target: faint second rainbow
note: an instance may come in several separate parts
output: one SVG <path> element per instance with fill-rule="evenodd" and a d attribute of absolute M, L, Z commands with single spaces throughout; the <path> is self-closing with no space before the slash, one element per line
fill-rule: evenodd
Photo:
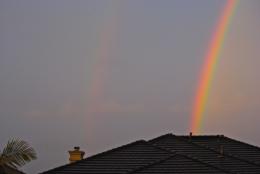
<path fill-rule="evenodd" d="M 219 18 L 215 31 L 212 36 L 212 39 L 206 53 L 203 68 L 201 72 L 199 83 L 197 89 L 196 95 L 194 101 L 192 112 L 191 128 L 191 132 L 198 133 L 201 131 L 202 125 L 203 117 L 205 113 L 207 101 L 209 94 L 215 69 L 221 54 L 222 47 L 223 47 L 227 31 L 228 31 L 229 25 L 234 14 L 236 7 L 238 3 L 238 0 L 226 0 L 226 3 L 220 17 Z"/>
<path fill-rule="evenodd" d="M 95 135 L 97 130 L 95 126 L 98 121 L 99 117 L 98 117 L 103 108 L 105 95 L 105 88 L 106 82 L 109 77 L 109 71 L 111 64 L 112 57 L 114 56 L 116 50 L 115 50 L 117 42 L 117 34 L 119 18 L 120 9 L 122 5 L 121 1 L 117 0 L 106 2 L 107 3 L 104 9 L 104 20 L 100 28 L 97 29 L 101 31 L 97 34 L 97 45 L 94 56 L 95 62 L 94 62 L 90 76 L 89 84 L 87 92 L 87 96 L 86 115 L 87 129 L 86 134 L 88 141 L 94 141 Z"/>

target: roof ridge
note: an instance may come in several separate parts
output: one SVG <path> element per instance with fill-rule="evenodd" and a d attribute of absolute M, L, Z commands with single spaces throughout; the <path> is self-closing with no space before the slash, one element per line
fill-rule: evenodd
<path fill-rule="evenodd" d="M 41 174 L 43 174 L 47 172 L 54 172 L 59 169 L 66 168 L 64 167 L 76 165 L 80 163 L 84 163 L 83 162 L 91 160 L 104 155 L 110 153 L 120 150 L 121 150 L 127 147 L 132 146 L 137 144 L 147 142 L 144 140 L 137 140 L 137 141 L 124 145 L 108 150 L 91 156 L 83 159 L 82 160 L 67 164 L 51 169 L 40 173 Z"/>
<path fill-rule="evenodd" d="M 194 134 L 196 135 L 192 134 L 192 137 L 215 137 L 224 136 L 219 134 L 211 135 L 206 135 L 208 134 L 202 135 L 198 135 Z M 190 135 L 184 135 L 186 134 L 182 135 L 177 135 L 175 136 L 182 137 L 190 137 Z"/>
<path fill-rule="evenodd" d="M 152 143 L 148 141 L 147 143 L 154 147 L 167 152 L 171 154 L 176 154 L 173 156 L 178 155 L 180 155 L 184 157 L 188 158 L 194 161 L 196 161 L 203 164 L 204 165 L 209 166 L 207 167 L 212 167 L 218 170 L 226 172 L 235 174 L 235 173 L 228 170 L 224 169 L 218 167 L 203 161 L 204 160 L 200 160 L 189 155 L 183 154 L 178 152 L 174 152 L 170 150 L 166 149 L 162 147 L 156 146 L 158 145 L 152 144 Z M 170 158 L 173 157 L 172 155 Z"/>
<path fill-rule="evenodd" d="M 205 161 L 189 155 L 185 155 L 188 157 L 201 162 L 201 163 L 205 163 L 203 164 L 208 165 L 214 167 L 223 171 L 235 174 L 236 173 L 229 170 L 221 168 L 212 164 L 210 164 Z M 176 138 L 182 141 L 184 141 L 190 143 L 190 144 L 198 146 L 198 147 L 206 149 L 215 152 L 213 153 L 218 153 L 219 155 L 219 153 L 212 149 L 205 146 L 200 145 L 191 141 L 189 141 L 181 137 L 177 136 L 175 136 Z M 183 153 L 182 155 L 184 155 Z"/>
<path fill-rule="evenodd" d="M 134 169 L 126 174 L 131 174 L 149 167 L 160 163 L 165 161 L 176 155 L 176 153 L 166 149 L 159 147 L 154 145 L 148 141 L 145 141 L 146 144 L 156 149 L 159 149 L 161 151 L 168 152 L 166 153 L 170 155 L 165 157 L 164 157 L 160 159 L 154 161 L 143 166 L 141 166 L 138 168 Z M 168 134 L 167 134 L 165 135 L 159 136 L 161 137 L 170 135 Z"/>
<path fill-rule="evenodd" d="M 159 164 L 175 156 L 176 154 L 173 153 L 168 156 L 152 162 L 138 168 L 132 170 L 132 171 L 125 173 L 128 174 L 132 174 L 138 171 L 139 171 L 143 170 L 149 167 L 154 165 Z"/>
<path fill-rule="evenodd" d="M 151 142 L 156 141 L 163 138 L 174 135 L 175 134 L 169 133 L 162 135 L 158 137 L 148 140 L 147 142 Z"/>
<path fill-rule="evenodd" d="M 205 149 L 209 150 L 218 154 L 220 154 L 220 152 L 213 148 L 211 148 L 208 146 L 199 144 L 195 142 L 189 141 L 181 137 L 175 136 L 176 137 L 179 139 L 183 140 L 181 141 L 189 142 L 189 143 Z M 251 161 L 249 161 L 245 159 L 241 158 L 238 156 L 228 153 L 224 153 L 224 155 L 229 157 L 234 158 L 238 160 L 243 161 L 249 164 L 254 165 L 258 167 L 260 167 L 260 165 L 258 165 L 258 164 Z"/>
<path fill-rule="evenodd" d="M 260 167 L 260 164 L 253 161 L 242 158 L 241 157 L 240 155 L 236 155 L 232 153 L 225 153 L 236 158 L 238 158 L 250 163 L 255 165 L 259 167 Z M 225 138 L 229 141 L 234 141 L 238 143 L 240 143 L 244 145 L 247 145 L 256 149 L 260 151 L 260 148 L 256 146 L 252 145 L 249 144 L 241 141 L 235 140 L 231 138 L 224 136 L 222 137 Z"/>
<path fill-rule="evenodd" d="M 209 164 L 201 160 L 195 158 L 188 155 L 180 154 L 182 153 L 173 152 L 163 148 L 159 147 L 148 142 L 146 143 L 148 143 L 152 146 L 161 150 L 166 151 L 170 153 L 170 155 L 166 157 L 155 161 L 146 165 L 142 166 L 127 173 L 128 174 L 132 174 L 138 171 L 140 171 L 152 166 L 157 165 L 155 164 L 159 164 L 163 162 L 176 156 L 177 155 L 181 156 L 185 158 L 187 158 L 193 161 L 195 161 L 199 163 L 208 167 L 213 168 L 219 171 L 232 174 L 237 174 L 233 172 L 225 169 L 223 169 L 219 167 L 215 166 L 211 164 Z"/>
<path fill-rule="evenodd" d="M 178 153 L 176 153 L 176 155 L 180 155 L 190 159 L 194 161 L 196 161 L 205 165 L 209 167 L 211 167 L 221 171 L 233 174 L 237 174 L 229 170 L 225 169 L 219 167 L 208 163 L 204 161 L 189 155 Z"/>
<path fill-rule="evenodd" d="M 231 141 L 243 144 L 244 145 L 246 145 L 256 149 L 260 151 L 260 147 L 256 146 L 258 145 L 253 145 L 242 141 L 236 140 L 232 138 L 227 137 L 223 135 L 223 137 L 230 141 Z"/>
<path fill-rule="evenodd" d="M 147 141 L 147 145 L 148 144 L 154 147 L 155 148 L 159 149 L 168 153 L 174 154 L 172 153 L 177 154 L 177 152 L 166 149 L 167 148 L 160 147 L 154 144 L 149 141 Z"/>
<path fill-rule="evenodd" d="M 226 173 L 235 174 L 234 172 L 224 169 L 221 168 L 205 162 L 201 160 L 195 158 L 188 155 L 183 154 L 176 152 L 171 151 L 167 149 L 163 148 L 153 144 L 149 141 L 145 141 L 145 143 L 155 148 L 165 152 L 169 153 L 169 156 L 165 157 L 160 159 L 147 164 L 131 171 L 126 174 L 132 174 L 138 171 L 143 170 L 151 166 L 162 163 L 162 162 L 166 161 L 171 158 L 177 155 L 184 156 L 182 157 L 187 158 L 193 161 L 195 161 L 204 165 L 208 167 L 213 168 L 219 171 L 225 172 Z M 164 135 L 157 138 L 161 138 L 166 136 L 170 136 L 173 134 L 168 134 Z"/>

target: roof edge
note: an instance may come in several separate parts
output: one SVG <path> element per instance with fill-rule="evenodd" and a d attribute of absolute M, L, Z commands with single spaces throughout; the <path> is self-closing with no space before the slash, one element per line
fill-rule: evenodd
<path fill-rule="evenodd" d="M 38 174 L 45 174 L 55 172 L 57 170 L 64 168 L 68 166 L 71 166 L 79 164 L 83 162 L 91 160 L 97 158 L 106 154 L 109 154 L 116 151 L 124 149 L 124 148 L 128 147 L 142 143 L 146 143 L 146 141 L 144 140 L 137 140 L 137 141 L 124 145 L 108 150 L 91 156 L 83 159 L 79 161 L 77 161 L 73 163 L 66 164 L 61 166 L 50 169 L 46 171 L 41 172 Z"/>

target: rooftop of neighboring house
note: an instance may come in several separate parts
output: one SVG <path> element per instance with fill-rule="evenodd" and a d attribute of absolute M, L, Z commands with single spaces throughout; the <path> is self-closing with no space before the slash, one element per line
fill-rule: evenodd
<path fill-rule="evenodd" d="M 140 140 L 90 157 L 43 172 L 42 174 L 92 174 L 126 174 L 171 173 L 200 173 L 223 174 L 231 173 L 242 174 L 260 174 L 260 148 L 243 142 L 232 139 L 222 135 L 207 135 L 195 136 L 191 134 L 187 136 L 170 134 L 167 134 L 148 141 Z"/>

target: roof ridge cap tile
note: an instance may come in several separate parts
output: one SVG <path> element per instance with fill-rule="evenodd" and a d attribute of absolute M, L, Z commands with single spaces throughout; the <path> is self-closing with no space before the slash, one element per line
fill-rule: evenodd
<path fill-rule="evenodd" d="M 91 156 L 83 159 L 82 160 L 67 164 L 61 166 L 45 171 L 44 171 L 38 174 L 45 174 L 54 172 L 59 169 L 62 169 L 68 166 L 72 166 L 88 161 L 104 155 L 107 154 L 120 150 L 125 149 L 123 148 L 131 146 L 142 143 L 148 143 L 145 140 L 141 139 L 142 140 L 138 140 L 121 146 L 108 150 L 105 151 Z"/>
<path fill-rule="evenodd" d="M 209 150 L 218 154 L 220 154 L 220 152 L 215 149 L 209 147 L 204 145 L 199 144 L 195 142 L 192 142 L 192 140 L 190 141 L 185 139 L 181 137 L 175 136 L 176 137 L 182 140 L 183 141 L 184 141 L 197 146 L 205 149 Z M 225 153 L 222 155 L 227 156 L 231 158 L 234 158 L 238 160 L 243 161 L 249 164 L 254 165 L 258 167 L 260 167 L 258 164 L 251 161 L 249 161 L 245 159 L 241 158 L 238 156 L 228 153 Z"/>

